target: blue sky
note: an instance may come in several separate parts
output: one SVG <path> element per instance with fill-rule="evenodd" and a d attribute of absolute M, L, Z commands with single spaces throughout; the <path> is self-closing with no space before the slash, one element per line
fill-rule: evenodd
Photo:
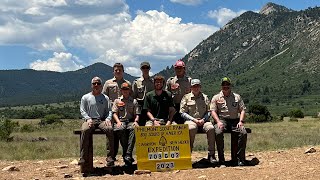
<path fill-rule="evenodd" d="M 116 62 L 120 62 L 124 64 L 126 72 L 135 76 L 140 76 L 139 64 L 143 61 L 150 61 L 152 68 L 152 73 L 156 73 L 168 66 L 172 65 L 177 60 L 189 52 L 199 43 L 208 37 L 232 19 L 249 10 L 257 12 L 268 2 L 272 2 L 294 10 L 301 10 L 311 7 L 320 6 L 320 0 L 279 0 L 275 1 L 255 0 L 21 0 L 17 1 L 11 0 L 0 1 L 0 70 L 11 69 L 26 69 L 46 70 L 63 72 L 76 70 L 98 62 L 102 62 L 111 66 Z"/>

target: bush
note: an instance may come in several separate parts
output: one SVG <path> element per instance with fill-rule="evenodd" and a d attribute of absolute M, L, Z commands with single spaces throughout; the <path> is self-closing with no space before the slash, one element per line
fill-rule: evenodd
<path fill-rule="evenodd" d="M 10 138 L 11 133 L 13 132 L 14 128 L 18 126 L 18 122 L 11 122 L 13 121 L 9 119 L 4 117 L 1 117 L 0 122 L 0 140 L 4 140 L 8 141 Z"/>
<path fill-rule="evenodd" d="M 263 122 L 267 122 L 272 121 L 272 117 L 266 106 L 261 105 L 257 104 L 253 105 L 250 105 L 249 108 L 249 112 L 248 110 L 249 115 L 247 119 L 247 122 L 258 122 L 256 123 Z"/>
<path fill-rule="evenodd" d="M 40 126 L 44 126 L 53 124 L 57 124 L 59 125 L 63 124 L 63 121 L 61 120 L 61 116 L 60 116 L 56 114 L 48 114 L 50 115 L 46 115 L 43 120 L 42 118 L 41 121 L 39 123 Z"/>
<path fill-rule="evenodd" d="M 299 109 L 295 109 L 297 110 L 293 110 L 289 112 L 289 117 L 298 118 L 304 118 L 304 113 Z"/>
<path fill-rule="evenodd" d="M 33 132 L 36 130 L 36 126 L 35 128 L 32 124 L 25 124 L 20 128 L 20 132 Z"/>

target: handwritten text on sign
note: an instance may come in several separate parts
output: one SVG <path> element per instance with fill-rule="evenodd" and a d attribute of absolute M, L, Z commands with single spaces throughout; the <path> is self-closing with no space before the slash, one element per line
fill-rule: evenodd
<path fill-rule="evenodd" d="M 188 125 L 172 125 L 170 126 L 162 126 L 140 127 L 135 128 L 136 138 L 136 151 L 138 163 L 138 169 L 147 169 L 153 171 L 161 171 L 177 169 L 187 169 L 191 168 L 191 164 L 190 145 Z"/>

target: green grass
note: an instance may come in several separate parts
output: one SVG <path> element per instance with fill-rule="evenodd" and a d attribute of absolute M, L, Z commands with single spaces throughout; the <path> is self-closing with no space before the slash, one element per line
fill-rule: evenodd
<path fill-rule="evenodd" d="M 0 142 L 0 160 L 16 160 L 39 159 L 47 159 L 71 157 L 75 158 L 79 157 L 79 136 L 73 134 L 73 130 L 81 127 L 82 120 L 64 120 L 64 125 L 60 127 L 56 127 L 52 126 L 28 133 L 22 133 L 17 131 L 12 134 L 14 137 L 14 141 L 10 142 Z M 283 122 L 273 123 L 250 124 L 246 124 L 246 127 L 250 127 L 253 131 L 248 137 L 247 151 L 252 152 L 271 150 L 286 149 L 297 147 L 319 145 L 320 143 L 320 119 L 307 117 L 303 119 L 298 119 L 298 121 L 290 122 L 287 117 Z M 94 138 L 94 156 L 106 156 L 106 136 L 100 135 L 96 135 Z M 194 146 L 194 151 L 207 151 L 207 143 L 205 134 L 197 134 Z M 225 133 L 225 150 L 230 152 L 230 135 Z M 38 120 L 18 120 L 20 125 L 30 123 L 36 127 Z M 44 137 L 48 138 L 48 141 L 43 141 L 31 142 L 31 140 L 40 137 Z M 121 154 L 121 148 L 118 153 Z"/>

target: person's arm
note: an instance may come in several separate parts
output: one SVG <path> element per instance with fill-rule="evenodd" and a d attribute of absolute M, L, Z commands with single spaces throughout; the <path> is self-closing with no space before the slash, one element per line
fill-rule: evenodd
<path fill-rule="evenodd" d="M 84 120 L 90 119 L 90 118 L 87 112 L 87 108 L 86 108 L 87 106 L 87 102 L 84 96 L 81 98 L 80 108 L 80 112 Z"/>
<path fill-rule="evenodd" d="M 169 118 L 166 125 L 171 125 L 172 121 L 173 121 L 173 117 L 176 112 L 175 108 L 172 106 L 170 107 L 169 108 Z"/>
<path fill-rule="evenodd" d="M 211 115 L 216 123 L 219 129 L 224 129 L 224 125 L 219 118 L 218 114 L 217 113 L 218 110 L 217 107 L 215 96 L 214 96 L 211 101 L 210 106 Z"/>
<path fill-rule="evenodd" d="M 107 80 L 104 84 L 103 88 L 102 93 L 108 96 L 109 98 L 109 90 Z"/>
<path fill-rule="evenodd" d="M 139 124 L 139 116 L 141 112 L 139 105 L 136 99 L 134 99 L 133 103 L 134 101 L 134 118 L 135 116 L 134 122 L 134 126 L 139 126 L 138 122 Z"/>
<path fill-rule="evenodd" d="M 132 92 L 133 96 L 131 97 L 136 98 L 138 97 L 137 93 L 138 95 L 137 91 L 138 92 L 137 88 L 137 84 L 135 79 L 132 84 Z"/>
<path fill-rule="evenodd" d="M 87 122 L 89 127 L 91 127 L 93 124 L 93 122 L 90 116 L 88 115 L 87 110 L 87 100 L 84 95 L 81 99 L 80 107 L 80 111 L 82 116 L 86 122 Z"/>
<path fill-rule="evenodd" d="M 112 108 L 113 118 L 115 122 L 116 123 L 118 128 L 122 125 L 122 124 L 119 118 L 118 113 L 119 113 L 118 106 L 119 99 L 116 99 L 113 104 Z"/>

